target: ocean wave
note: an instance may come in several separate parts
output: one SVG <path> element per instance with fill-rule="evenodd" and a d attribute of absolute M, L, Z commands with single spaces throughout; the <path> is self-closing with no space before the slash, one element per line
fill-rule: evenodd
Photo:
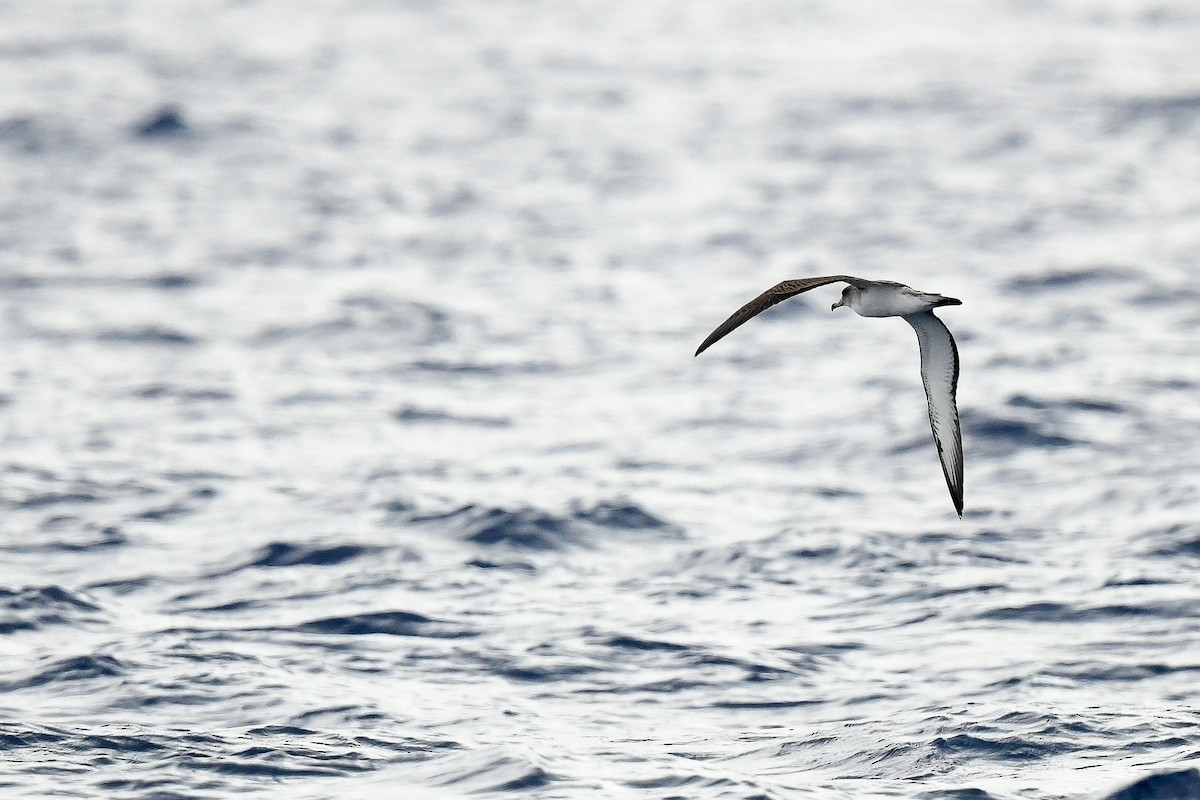
<path fill-rule="evenodd" d="M 188 333 L 173 327 L 162 325 L 146 325 L 137 327 L 121 328 L 112 328 L 98 331 L 92 335 L 96 341 L 106 344 L 166 347 L 193 347 L 204 341 L 200 336 Z"/>
<path fill-rule="evenodd" d="M 265 567 L 269 568 L 303 566 L 334 566 L 353 560 L 378 553 L 381 548 L 370 546 L 343 544 L 325 546 L 303 545 L 285 542 L 272 542 L 262 547 L 247 563 L 246 567 Z"/>
<path fill-rule="evenodd" d="M 440 410 L 425 408 L 411 405 L 407 405 L 391 413 L 393 418 L 403 424 L 420 424 L 424 423 L 458 425 L 477 427 L 503 428 L 512 426 L 512 420 L 508 418 L 462 414 L 458 414 Z"/>
<path fill-rule="evenodd" d="M 1055 431 L 1048 431 L 1043 428 L 1045 422 L 1040 423 L 1009 417 L 996 416 L 976 411 L 962 413 L 962 426 L 964 438 L 979 443 L 985 443 L 993 448 L 1000 446 L 1007 448 L 1060 448 L 1082 444 L 1083 442 Z"/>
<path fill-rule="evenodd" d="M 34 631 L 59 626 L 86 628 L 107 621 L 107 615 L 100 603 L 87 595 L 56 585 L 48 585 L 10 589 L 0 588 L 0 632 Z"/>
<path fill-rule="evenodd" d="M 1200 771 L 1195 768 L 1188 768 L 1169 772 L 1159 773 L 1144 777 L 1123 788 L 1104 796 L 1102 800 L 1200 800 Z"/>
<path fill-rule="evenodd" d="M 296 625 L 294 629 L 303 633 L 340 636 L 358 636 L 378 634 L 393 636 L 435 638 L 439 639 L 473 637 L 477 632 L 458 624 L 428 617 L 417 613 L 404 611 L 378 611 L 318 619 Z"/>
<path fill-rule="evenodd" d="M 1121 283 L 1135 285 L 1142 276 L 1139 272 L 1127 267 L 1110 265 L 1096 265 L 1071 269 L 1041 271 L 1012 278 L 1004 283 L 1004 290 L 1015 295 L 1055 291 L 1074 291 L 1088 285 Z"/>
<path fill-rule="evenodd" d="M 434 305 L 385 294 L 362 295 L 353 294 L 340 298 L 338 313 L 312 321 L 265 328 L 254 337 L 254 344 L 271 345 L 287 342 L 304 341 L 315 343 L 362 343 L 362 337 L 386 338 L 389 347 L 406 346 L 424 348 L 451 341 L 455 338 L 456 319 L 446 310 Z"/>
<path fill-rule="evenodd" d="M 85 681 L 95 679 L 104 680 L 123 676 L 129 673 L 130 668 L 120 660 L 110 655 L 85 655 L 70 658 L 53 660 L 47 664 L 29 669 L 18 675 L 10 675 L 0 678 L 0 691 L 13 691 L 40 687 L 56 683 Z"/>
<path fill-rule="evenodd" d="M 505 508 L 466 505 L 446 512 L 410 515 L 408 522 L 448 529 L 458 538 L 466 542 L 487 547 L 510 547 L 518 550 L 553 551 L 568 547 L 595 544 L 603 540 L 601 531 L 624 532 L 652 532 L 659 536 L 677 537 L 683 535 L 680 528 L 627 501 L 601 501 L 591 506 L 575 503 L 568 514 L 558 514 L 532 507 Z"/>

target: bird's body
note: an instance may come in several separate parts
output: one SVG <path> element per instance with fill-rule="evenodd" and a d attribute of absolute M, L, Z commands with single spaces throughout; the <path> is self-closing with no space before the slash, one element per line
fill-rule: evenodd
<path fill-rule="evenodd" d="M 843 292 L 843 298 L 833 307 L 848 306 L 862 317 L 878 317 L 905 316 L 927 312 L 940 305 L 961 304 L 957 300 L 936 294 L 920 292 L 898 283 L 881 281 L 862 286 L 850 285 Z"/>
<path fill-rule="evenodd" d="M 832 308 L 847 306 L 863 317 L 902 317 L 915 329 L 920 347 L 922 381 L 926 392 L 930 422 L 945 478 L 957 513 L 961 518 L 963 507 L 963 462 L 960 425 L 956 402 L 956 394 L 959 366 L 957 347 L 948 329 L 931 311 L 937 307 L 962 304 L 959 300 L 938 294 L 921 292 L 899 283 L 887 281 L 872 281 L 845 275 L 836 275 L 785 281 L 768 290 L 738 310 L 712 332 L 696 351 L 698 355 L 725 335 L 768 308 L 788 298 L 816 287 L 836 282 L 847 282 L 841 298 Z"/>

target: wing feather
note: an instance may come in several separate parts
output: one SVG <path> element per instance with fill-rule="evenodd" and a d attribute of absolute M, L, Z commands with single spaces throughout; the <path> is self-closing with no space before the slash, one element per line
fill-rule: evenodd
<path fill-rule="evenodd" d="M 959 357 L 955 340 L 944 323 L 930 311 L 903 317 L 915 330 L 919 341 L 922 379 L 926 391 L 931 428 L 948 488 L 957 513 L 961 518 L 963 509 L 963 457 L 960 422 L 956 402 L 956 392 L 959 373 Z"/>
<path fill-rule="evenodd" d="M 741 307 L 709 334 L 696 351 L 697 356 L 727 334 L 767 309 L 791 297 L 817 287 L 841 281 L 861 286 L 870 282 L 852 276 L 842 275 L 797 279 L 784 281 L 776 285 Z"/>

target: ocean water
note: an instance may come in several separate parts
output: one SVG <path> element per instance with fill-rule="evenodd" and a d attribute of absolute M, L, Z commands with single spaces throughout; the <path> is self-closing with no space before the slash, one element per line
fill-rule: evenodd
<path fill-rule="evenodd" d="M 0 0 L 0 795 L 6 798 L 917 798 L 1200 798 L 1200 196 L 1200 8 L 1188 0 L 860 0 L 485 2 Z M 736 307 L 780 279 L 834 272 L 895 280 L 964 300 L 939 312 L 959 340 L 967 514 L 955 517 L 930 439 L 913 335 L 905 323 L 829 312 L 836 286 L 788 301 L 694 359 L 695 345 Z"/>

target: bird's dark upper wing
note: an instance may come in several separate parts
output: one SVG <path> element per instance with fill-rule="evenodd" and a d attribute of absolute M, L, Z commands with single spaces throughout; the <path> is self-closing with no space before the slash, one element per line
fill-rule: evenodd
<path fill-rule="evenodd" d="M 861 286 L 870 282 L 852 276 L 842 275 L 827 276 L 789 280 L 781 282 L 741 307 L 711 333 L 703 342 L 696 351 L 697 356 L 717 341 L 761 312 L 786 299 L 814 288 L 839 281 Z"/>
<path fill-rule="evenodd" d="M 959 357 L 955 341 L 945 324 L 930 311 L 904 317 L 915 329 L 919 342 L 922 379 L 927 396 L 930 424 L 948 488 L 957 513 L 961 518 L 963 509 L 963 454 L 959 416 L 956 404 L 956 391 L 959 374 Z"/>

